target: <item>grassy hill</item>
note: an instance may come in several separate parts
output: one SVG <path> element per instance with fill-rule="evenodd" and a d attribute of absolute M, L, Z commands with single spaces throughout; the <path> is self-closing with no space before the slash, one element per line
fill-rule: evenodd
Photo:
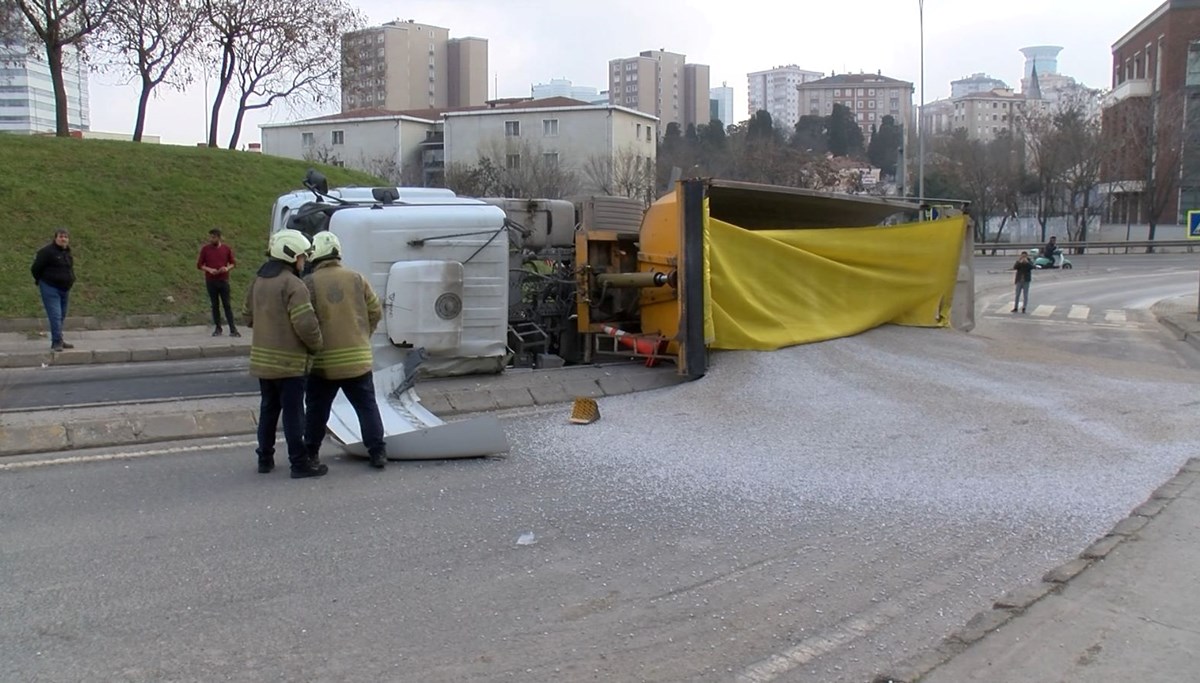
<path fill-rule="evenodd" d="M 71 294 L 69 315 L 106 317 L 143 313 L 184 314 L 192 324 L 210 319 L 202 272 L 195 268 L 196 256 L 210 229 L 219 226 L 240 264 L 231 274 L 235 313 L 265 249 L 271 206 L 278 195 L 298 189 L 308 167 L 318 167 L 332 185 L 375 185 L 384 183 L 363 173 L 252 153 L 215 149 L 94 140 L 0 134 L 0 206 L 9 265 L 0 269 L 0 318 L 43 317 L 43 309 L 29 269 L 36 250 L 49 242 L 58 226 L 69 228 L 78 281 Z"/>

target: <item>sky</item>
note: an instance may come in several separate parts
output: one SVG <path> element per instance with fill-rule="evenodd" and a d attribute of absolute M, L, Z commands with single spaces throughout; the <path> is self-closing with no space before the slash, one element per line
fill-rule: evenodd
<path fill-rule="evenodd" d="M 851 3 L 805 0 L 789 3 L 746 5 L 716 0 L 607 0 L 603 2 L 566 0 L 414 0 L 398 3 L 385 0 L 350 0 L 373 26 L 399 18 L 449 28 L 451 37 L 481 37 L 489 40 L 489 96 L 529 96 L 531 85 L 559 78 L 606 90 L 608 61 L 659 48 L 685 54 L 688 62 L 710 65 L 712 88 L 725 82 L 734 88 L 735 120 L 748 118 L 746 73 L 788 64 L 826 73 L 875 72 L 915 83 L 914 104 L 921 103 L 921 14 L 919 0 L 861 0 Z M 1025 59 L 1018 49 L 1035 45 L 1061 45 L 1058 69 L 1090 87 L 1108 89 L 1111 79 L 1111 45 L 1161 4 L 1161 0 L 1007 0 L 1001 4 L 969 0 L 923 0 L 925 101 L 949 96 L 950 81 L 982 71 L 1019 89 Z M 192 145 L 205 139 L 206 100 L 215 87 L 198 78 L 184 93 L 163 88 L 149 106 L 146 134 L 160 136 L 163 143 Z M 138 91 L 117 73 L 98 73 L 91 75 L 91 129 L 119 134 L 132 131 Z M 282 105 L 248 115 L 240 145 L 259 141 L 259 123 L 291 121 L 336 111 L 336 104 L 318 108 Z M 234 110 L 222 112 L 221 143 L 227 144 Z"/>

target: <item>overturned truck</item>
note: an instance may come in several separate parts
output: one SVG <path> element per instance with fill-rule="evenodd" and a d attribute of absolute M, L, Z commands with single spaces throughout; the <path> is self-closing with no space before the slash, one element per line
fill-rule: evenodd
<path fill-rule="evenodd" d="M 449 190 L 424 188 L 328 188 L 319 175 L 310 173 L 305 189 L 279 197 L 273 208 L 271 231 L 290 226 L 311 235 L 327 229 L 340 237 L 345 265 L 365 274 L 384 302 L 384 320 L 372 338 L 378 395 L 393 458 L 442 458 L 476 456 L 508 450 L 503 430 L 493 417 L 445 423 L 421 406 L 413 386 L 419 377 L 501 373 L 514 364 L 541 367 L 635 358 L 647 363 L 670 362 L 687 378 L 704 376 L 710 352 L 722 349 L 770 349 L 850 335 L 884 324 L 973 328 L 972 234 L 961 205 L 939 206 L 940 219 L 930 220 L 930 208 L 904 199 L 848 196 L 714 179 L 685 180 L 644 211 L 636 199 L 587 197 L 575 201 L 461 197 Z M 330 421 L 330 433 L 352 454 L 364 452 L 352 408 L 339 398 Z"/>

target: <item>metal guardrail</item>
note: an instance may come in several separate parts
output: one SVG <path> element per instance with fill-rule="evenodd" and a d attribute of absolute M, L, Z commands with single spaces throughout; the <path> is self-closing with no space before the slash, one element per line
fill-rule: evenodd
<path fill-rule="evenodd" d="M 1108 241 L 1066 242 L 1057 242 L 1058 247 L 1069 255 L 1083 253 L 1130 253 L 1145 254 L 1149 247 L 1153 247 L 1155 252 L 1170 253 L 1193 253 L 1195 249 L 1200 248 L 1200 240 L 1183 239 L 1177 240 Z M 1025 250 L 1041 249 L 1045 243 L 975 243 L 974 250 L 977 255 L 995 255 L 1015 253 Z"/>

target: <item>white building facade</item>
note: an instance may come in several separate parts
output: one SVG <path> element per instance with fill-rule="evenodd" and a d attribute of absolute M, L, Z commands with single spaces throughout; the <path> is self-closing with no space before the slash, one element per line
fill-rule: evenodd
<path fill-rule="evenodd" d="M 601 98 L 598 88 L 589 86 L 575 85 L 570 79 L 552 79 L 548 82 L 531 85 L 531 95 L 534 100 L 554 97 L 566 97 L 590 103 L 598 103 Z M 603 101 L 608 101 L 606 93 Z"/>
<path fill-rule="evenodd" d="M 551 163 L 576 172 L 582 183 L 581 192 L 599 192 L 603 190 L 586 170 L 603 166 L 610 168 L 632 165 L 649 172 L 647 177 L 652 178 L 655 165 L 659 122 L 658 117 L 616 105 L 538 106 L 532 102 L 522 106 L 446 113 L 444 123 L 444 148 L 446 165 L 476 166 L 484 155 L 508 169 L 519 169 L 532 163 Z"/>
<path fill-rule="evenodd" d="M 792 130 L 802 114 L 800 104 L 797 86 L 820 79 L 825 75 L 820 72 L 805 70 L 795 65 L 787 65 L 748 74 L 748 115 L 752 117 L 759 110 L 767 110 L 775 124 Z"/>
<path fill-rule="evenodd" d="M 0 131 L 24 134 L 54 133 L 56 129 L 55 97 L 49 67 L 44 57 L 31 54 L 24 46 L 0 44 Z M 68 127 L 74 131 L 88 131 L 90 127 L 88 71 L 76 53 L 68 48 L 64 52 L 64 77 L 67 100 Z"/>
<path fill-rule="evenodd" d="M 351 112 L 296 122 L 260 124 L 262 153 L 275 156 L 313 161 L 359 170 L 405 185 L 423 185 L 424 179 L 419 172 L 427 161 L 437 163 L 440 159 L 424 159 L 424 150 L 427 142 L 437 131 L 439 121 L 397 113 L 390 113 L 368 110 L 359 115 Z"/>

